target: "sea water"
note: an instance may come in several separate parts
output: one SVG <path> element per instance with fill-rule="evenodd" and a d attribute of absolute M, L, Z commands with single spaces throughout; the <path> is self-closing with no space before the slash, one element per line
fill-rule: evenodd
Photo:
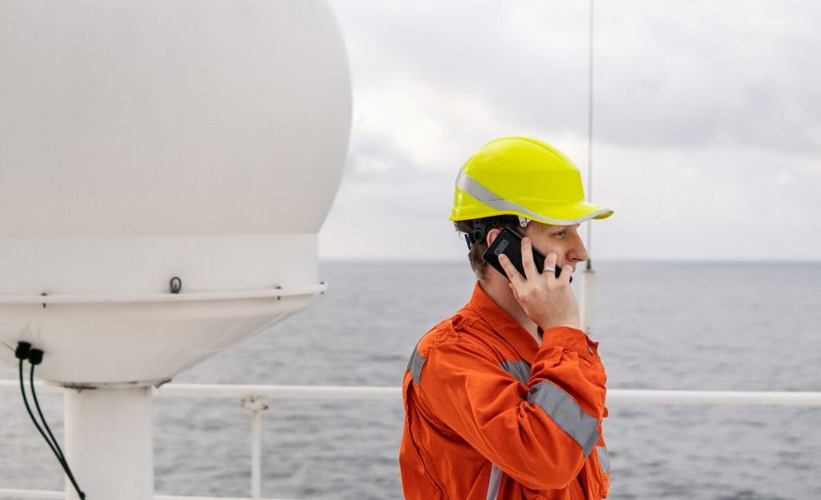
<path fill-rule="evenodd" d="M 594 340 L 598 340 L 612 389 L 742 390 L 747 391 L 821 391 L 821 264 L 636 263 L 596 262 L 598 287 Z M 466 263 L 336 263 L 323 263 L 320 276 L 331 286 L 309 309 L 176 377 L 175 382 L 200 383 L 398 386 L 417 339 L 434 324 L 452 314 L 469 299 L 475 279 Z M 612 405 L 604 429 L 612 465 L 611 499 L 752 500 L 821 498 L 821 408 L 739 406 Z M 403 418 L 401 400 L 390 401 L 273 401 L 263 423 L 262 490 L 266 498 L 345 499 L 401 499 L 397 457 Z M 155 478 L 157 494 L 249 497 L 250 485 L 249 421 L 237 400 L 159 399 L 155 399 Z M 27 417 L 18 393 L 0 392 L 0 488 L 63 489 L 61 470 Z M 42 396 L 44 410 L 59 436 L 62 429 L 61 396 Z M 3 365 L 0 379 L 14 379 L 17 371 Z"/>

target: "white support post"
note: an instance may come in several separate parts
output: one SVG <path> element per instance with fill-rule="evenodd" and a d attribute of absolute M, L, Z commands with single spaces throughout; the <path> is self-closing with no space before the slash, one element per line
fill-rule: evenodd
<path fill-rule="evenodd" d="M 251 500 L 259 500 L 261 497 L 261 440 L 262 412 L 269 408 L 266 398 L 255 396 L 251 396 L 241 399 L 241 407 L 248 412 L 250 417 L 251 431 L 250 435 L 251 443 Z"/>
<path fill-rule="evenodd" d="M 580 310 L 581 329 L 591 337 L 594 327 L 596 289 L 595 282 L 595 271 L 592 269 L 585 269 L 580 274 L 581 279 L 580 290 L 581 299 L 579 304 Z"/>
<path fill-rule="evenodd" d="M 65 452 L 67 460 L 80 487 L 89 499 L 124 500 L 154 500 L 152 408 L 152 387 L 135 387 L 124 389 L 98 388 L 78 389 L 66 389 L 64 395 L 65 433 Z M 79 500 L 79 496 L 70 481 L 66 478 L 66 500 Z"/>

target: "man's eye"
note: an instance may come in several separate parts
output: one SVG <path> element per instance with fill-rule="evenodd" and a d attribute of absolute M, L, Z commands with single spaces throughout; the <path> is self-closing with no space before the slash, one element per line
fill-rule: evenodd
<path fill-rule="evenodd" d="M 560 231 L 555 233 L 554 232 L 554 236 L 561 238 L 565 236 L 566 232 L 564 231 Z"/>

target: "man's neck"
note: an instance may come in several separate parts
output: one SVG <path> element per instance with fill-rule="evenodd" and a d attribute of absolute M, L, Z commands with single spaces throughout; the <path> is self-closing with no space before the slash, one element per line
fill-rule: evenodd
<path fill-rule="evenodd" d="M 479 281 L 479 284 L 484 292 L 501 308 L 512 317 L 525 329 L 531 334 L 538 344 L 542 344 L 537 332 L 538 326 L 529 318 L 516 300 L 506 278 L 498 277 L 493 278 Z"/>

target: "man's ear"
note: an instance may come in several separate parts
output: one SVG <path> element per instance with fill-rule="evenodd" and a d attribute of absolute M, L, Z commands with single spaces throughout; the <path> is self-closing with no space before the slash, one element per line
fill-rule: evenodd
<path fill-rule="evenodd" d="M 486 238 L 486 245 L 489 247 L 498 236 L 502 229 L 497 227 L 498 228 L 493 228 L 487 231 Z"/>

